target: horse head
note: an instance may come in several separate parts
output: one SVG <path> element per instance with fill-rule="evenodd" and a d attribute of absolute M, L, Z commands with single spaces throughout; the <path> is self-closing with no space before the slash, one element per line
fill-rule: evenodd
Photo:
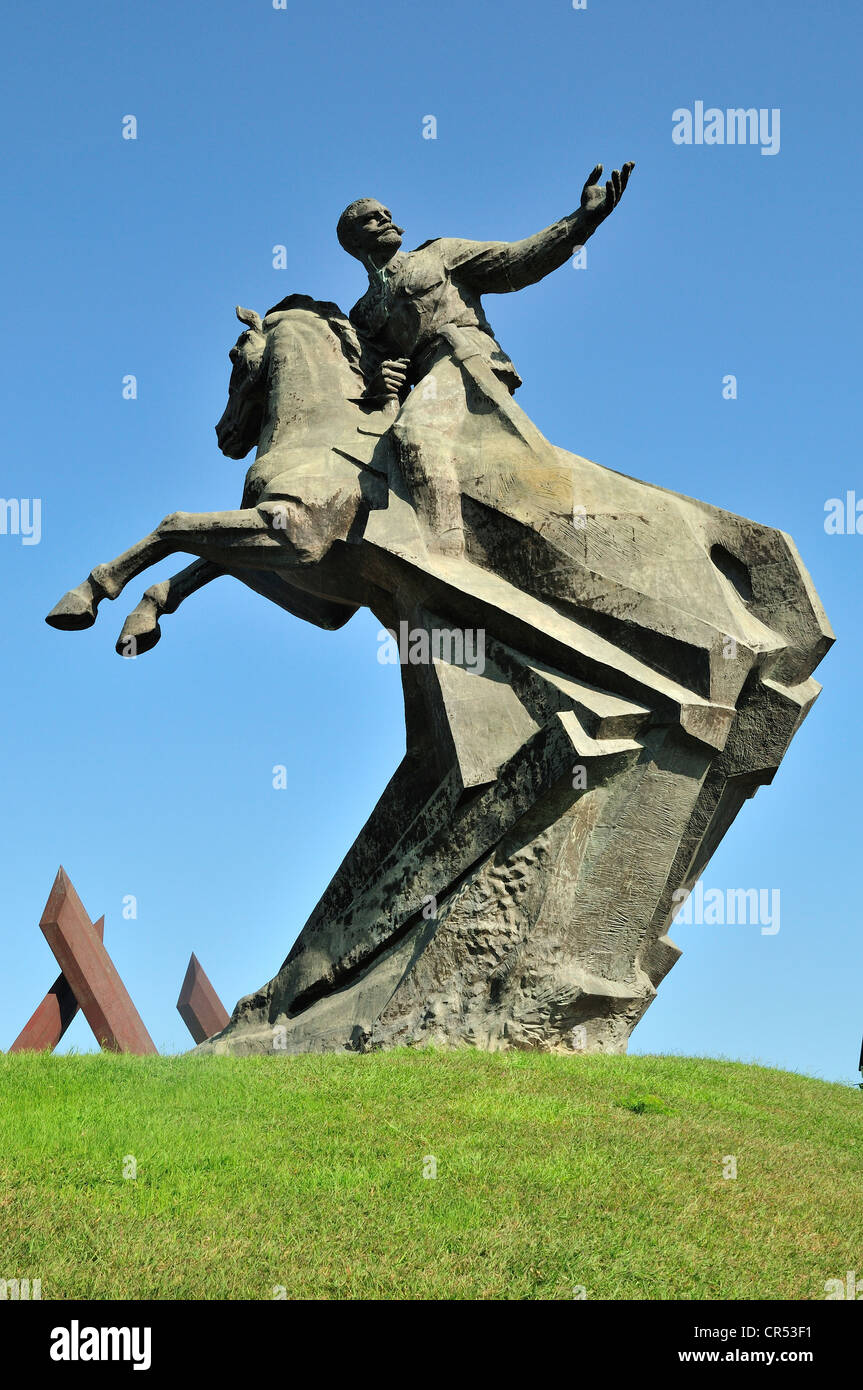
<path fill-rule="evenodd" d="M 259 314 L 237 305 L 236 314 L 238 319 L 247 326 L 228 355 L 232 363 L 227 405 L 216 427 L 218 447 L 228 458 L 242 460 L 258 442 L 262 423 L 266 396 L 266 373 L 263 366 L 267 341 Z"/>
<path fill-rule="evenodd" d="M 273 447 L 278 435 L 289 433 L 296 445 L 313 432 L 333 434 L 334 441 L 345 427 L 345 416 L 359 416 L 358 401 L 366 387 L 361 363 L 363 352 L 356 330 L 336 304 L 293 293 L 269 310 L 263 321 L 257 313 L 237 306 L 236 315 L 247 326 L 228 355 L 233 365 L 226 408 L 216 427 L 218 446 L 227 457 L 241 460 L 258 444 L 262 453 Z"/>

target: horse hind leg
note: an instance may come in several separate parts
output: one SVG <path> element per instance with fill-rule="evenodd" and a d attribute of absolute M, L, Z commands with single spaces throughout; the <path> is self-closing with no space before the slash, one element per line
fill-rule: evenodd
<path fill-rule="evenodd" d="M 138 605 L 127 617 L 115 649 L 122 657 L 133 657 L 151 650 L 161 638 L 160 617 L 174 612 L 188 597 L 225 572 L 212 561 L 198 559 L 174 576 L 147 589 Z"/>

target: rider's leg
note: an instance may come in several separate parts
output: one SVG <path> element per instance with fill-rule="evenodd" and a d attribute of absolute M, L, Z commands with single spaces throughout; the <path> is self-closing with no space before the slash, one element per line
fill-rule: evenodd
<path fill-rule="evenodd" d="M 447 357 L 435 364 L 427 375 L 412 390 L 391 428 L 402 473 L 409 488 L 429 549 L 443 553 L 462 554 L 464 550 L 464 533 L 461 504 L 461 491 L 454 449 L 454 439 L 467 406 L 462 371 Z"/>

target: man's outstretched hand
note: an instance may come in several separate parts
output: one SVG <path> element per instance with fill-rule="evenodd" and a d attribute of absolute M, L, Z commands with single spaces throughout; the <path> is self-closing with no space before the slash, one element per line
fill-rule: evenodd
<path fill-rule="evenodd" d="M 635 164 L 631 161 L 624 164 L 622 170 L 614 170 L 611 177 L 603 186 L 599 184 L 603 169 L 601 163 L 595 167 L 588 178 L 582 191 L 581 208 L 597 225 L 612 212 L 621 198 Z"/>

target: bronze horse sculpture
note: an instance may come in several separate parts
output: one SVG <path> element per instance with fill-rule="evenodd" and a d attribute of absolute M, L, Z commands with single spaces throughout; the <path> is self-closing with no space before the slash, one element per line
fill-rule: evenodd
<path fill-rule="evenodd" d="M 279 584 L 278 573 L 311 565 L 322 559 L 336 539 L 346 539 L 363 508 L 373 503 L 375 483 L 361 468 L 389 417 L 389 409 L 362 401 L 365 383 L 360 367 L 361 350 L 354 328 L 335 306 L 295 294 L 276 306 L 263 322 L 254 312 L 238 308 L 237 315 L 247 326 L 231 351 L 232 371 L 228 402 L 216 429 L 219 446 L 228 457 L 242 459 L 257 445 L 256 460 L 248 472 L 239 510 L 212 514 L 171 513 L 152 533 L 109 564 L 95 567 L 83 584 L 66 594 L 46 620 L 64 631 L 91 627 L 102 599 L 115 599 L 130 580 L 171 553 L 186 552 L 202 557 L 174 577 L 148 590 L 125 624 L 116 649 L 123 655 L 139 655 L 160 640 L 159 618 L 218 575 L 229 572 L 291 610 L 300 605 L 303 615 L 332 628 L 346 621 L 358 605 L 319 603 Z M 353 448 L 355 463 L 338 451 Z"/>
<path fill-rule="evenodd" d="M 363 343 L 339 308 L 295 294 L 265 315 L 237 310 L 246 327 L 233 350 L 228 404 L 216 431 L 221 450 L 236 459 L 258 446 L 238 511 L 170 514 L 151 533 L 63 597 L 47 621 L 72 631 L 92 626 L 99 605 L 156 562 L 175 552 L 197 557 L 185 570 L 148 590 L 126 621 L 117 650 L 131 656 L 156 645 L 160 618 L 217 575 L 230 574 L 298 617 L 335 630 L 364 605 L 391 631 L 482 630 L 486 658 L 480 671 L 455 658 L 401 663 L 408 743 L 404 759 L 272 982 L 240 1001 L 226 1030 L 201 1046 L 210 1051 L 365 1049 L 425 1041 L 499 1047 L 621 1051 L 679 951 L 667 935 L 669 923 L 747 797 L 769 780 L 820 688 L 810 674 L 834 639 L 791 538 L 722 510 L 613 472 L 551 445 L 514 405 L 505 408 L 475 370 L 464 378 L 468 410 L 441 421 L 457 464 L 466 553 L 439 554 L 399 467 L 398 403 L 370 399 Z"/>

